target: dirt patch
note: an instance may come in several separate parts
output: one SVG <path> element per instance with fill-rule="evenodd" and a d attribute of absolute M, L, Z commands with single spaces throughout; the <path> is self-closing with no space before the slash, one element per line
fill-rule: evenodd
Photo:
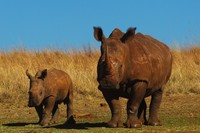
<path fill-rule="evenodd" d="M 89 114 L 74 114 L 74 118 L 95 118 L 97 117 L 93 115 L 88 113 Z"/>
<path fill-rule="evenodd" d="M 177 95 L 175 96 L 164 96 L 161 105 L 159 113 L 161 115 L 182 115 L 190 117 L 195 117 L 199 116 L 200 108 L 200 95 Z M 110 113 L 109 107 L 103 98 L 98 98 L 96 99 L 83 99 L 75 100 L 74 105 L 74 111 L 75 117 L 79 118 L 82 117 L 99 117 L 105 113 Z M 36 114 L 34 108 L 29 108 L 26 103 L 27 102 L 23 101 L 20 103 L 11 103 L 0 102 L 0 117 L 3 118 L 14 118 L 20 116 L 25 116 L 27 117 Z M 120 101 L 123 109 L 121 113 L 126 114 L 126 105 L 127 99 L 121 98 Z M 66 110 L 66 105 L 62 104 L 58 107 L 60 108 L 61 116 L 65 116 Z M 146 99 L 148 106 L 150 102 L 150 98 L 146 98 Z"/>

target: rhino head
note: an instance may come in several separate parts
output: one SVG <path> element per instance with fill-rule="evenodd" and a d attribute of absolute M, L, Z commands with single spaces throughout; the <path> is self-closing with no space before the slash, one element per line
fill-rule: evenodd
<path fill-rule="evenodd" d="M 26 74 L 30 80 L 30 86 L 29 90 L 28 94 L 29 92 L 29 97 L 28 106 L 30 107 L 39 106 L 41 104 L 45 97 L 44 79 L 47 75 L 47 69 L 40 71 L 37 72 L 37 73 L 34 78 L 32 75 L 27 71 L 29 70 L 26 70 Z"/>
<path fill-rule="evenodd" d="M 101 42 L 101 55 L 98 62 L 97 71 L 98 76 L 97 79 L 99 83 L 99 89 L 119 89 L 120 87 L 120 83 L 123 79 L 125 75 L 126 66 L 127 62 L 126 64 L 127 49 L 125 45 L 126 41 L 132 39 L 135 34 L 135 32 L 136 28 L 129 28 L 126 33 L 121 32 L 119 29 L 114 29 L 113 31 L 108 38 L 105 37 L 103 33 L 103 30 L 99 27 L 94 27 L 94 37 L 96 40 Z"/>

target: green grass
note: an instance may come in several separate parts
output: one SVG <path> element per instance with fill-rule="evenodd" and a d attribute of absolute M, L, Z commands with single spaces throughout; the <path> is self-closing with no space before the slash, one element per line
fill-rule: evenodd
<path fill-rule="evenodd" d="M 60 124 L 47 127 L 42 127 L 33 123 L 35 122 L 36 118 L 31 119 L 27 120 L 27 118 L 23 119 L 23 118 L 14 119 L 10 119 L 4 120 L 4 124 L 0 124 L 0 132 L 6 132 L 11 133 L 11 132 L 15 133 L 18 132 L 43 133 L 53 132 L 57 133 L 64 132 L 111 132 L 187 132 L 191 131 L 200 132 L 200 116 L 199 118 L 195 118 L 179 117 L 161 116 L 161 120 L 165 122 L 163 126 L 154 127 L 150 126 L 145 126 L 145 125 L 141 128 L 137 129 L 121 128 L 107 128 L 103 122 L 109 119 L 108 115 L 106 118 L 96 119 L 77 119 L 77 123 L 75 126 L 71 127 L 64 126 L 61 124 L 65 121 L 64 120 L 59 122 Z"/>
<path fill-rule="evenodd" d="M 0 109 L 0 132 L 14 133 L 18 132 L 23 133 L 48 133 L 53 132 L 57 133 L 74 132 L 105 132 L 107 133 L 112 132 L 116 133 L 117 132 L 126 132 L 147 133 L 152 132 L 156 133 L 165 132 L 169 133 L 174 132 L 200 132 L 200 115 L 199 110 L 200 105 L 199 103 L 200 99 L 199 95 L 179 95 L 173 96 L 164 97 L 161 106 L 159 113 L 159 118 L 162 122 L 162 126 L 158 126 L 156 127 L 143 125 L 142 128 L 135 129 L 125 128 L 107 128 L 105 122 L 109 121 L 111 115 L 108 106 L 104 107 L 99 106 L 100 103 L 105 102 L 104 99 L 98 98 L 100 99 L 87 99 L 77 100 L 74 109 L 76 114 L 88 113 L 93 115 L 95 117 L 89 118 L 76 118 L 76 125 L 72 126 L 62 125 L 65 121 L 65 107 L 63 104 L 60 106 L 60 113 L 61 111 L 60 118 L 58 124 L 45 127 L 42 127 L 36 124 L 35 124 L 38 120 L 35 110 L 33 108 L 29 108 L 24 105 L 27 103 L 17 106 L 11 103 L 6 103 L 2 109 Z M 126 120 L 126 99 L 120 99 L 122 107 L 122 116 L 124 123 Z M 150 100 L 148 97 L 147 101 L 148 105 Z"/>

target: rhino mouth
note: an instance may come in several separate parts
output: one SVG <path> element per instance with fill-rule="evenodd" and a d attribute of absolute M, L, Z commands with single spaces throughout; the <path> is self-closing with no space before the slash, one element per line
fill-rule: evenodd
<path fill-rule="evenodd" d="M 28 103 L 28 107 L 35 107 L 36 105 L 31 99 Z"/>
<path fill-rule="evenodd" d="M 35 107 L 39 105 L 39 102 L 34 101 L 36 100 L 30 99 L 29 99 L 28 103 L 28 107 Z"/>

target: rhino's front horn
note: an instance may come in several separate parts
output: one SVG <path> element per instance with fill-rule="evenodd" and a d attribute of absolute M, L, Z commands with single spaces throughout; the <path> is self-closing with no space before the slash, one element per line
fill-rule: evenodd
<path fill-rule="evenodd" d="M 26 74 L 31 81 L 33 78 L 33 77 L 29 72 L 27 68 L 26 73 Z"/>

